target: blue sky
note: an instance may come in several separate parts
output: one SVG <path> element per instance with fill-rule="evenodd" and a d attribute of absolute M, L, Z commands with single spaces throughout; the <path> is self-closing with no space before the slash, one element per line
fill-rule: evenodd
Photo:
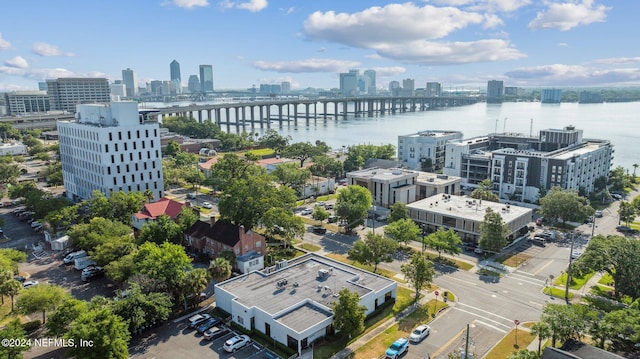
<path fill-rule="evenodd" d="M 136 71 L 140 87 L 150 80 L 169 80 L 169 63 L 175 58 L 180 64 L 184 86 L 190 74 L 198 74 L 198 64 L 213 64 L 215 89 L 242 89 L 263 83 L 291 82 L 293 89 L 339 87 L 338 74 L 353 68 L 377 70 L 378 86 L 386 87 L 389 81 L 413 78 L 419 88 L 428 81 L 442 82 L 445 88 L 486 88 L 486 81 L 493 79 L 504 80 L 506 86 L 538 87 L 547 86 L 619 86 L 640 85 L 640 49 L 637 35 L 640 0 L 434 0 L 409 2 L 349 0 L 118 0 L 101 1 L 34 0 L 30 1 L 5 1 L 0 26 L 0 91 L 37 89 L 37 82 L 50 78 L 77 76 L 106 76 L 112 81 L 121 78 L 121 69 L 130 68 Z"/>

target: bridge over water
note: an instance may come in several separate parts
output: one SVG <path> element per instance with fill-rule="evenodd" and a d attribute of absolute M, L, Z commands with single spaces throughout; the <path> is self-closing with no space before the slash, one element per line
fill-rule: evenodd
<path fill-rule="evenodd" d="M 158 109 L 161 116 L 190 116 L 201 122 L 206 120 L 214 122 L 220 126 L 226 125 L 228 130 L 232 125 L 238 128 L 248 126 L 270 127 L 271 123 L 276 121 L 280 124 L 293 122 L 297 125 L 299 121 L 303 120 L 308 124 L 312 121 L 319 121 L 336 120 L 350 116 L 362 117 L 380 114 L 393 114 L 407 112 L 425 111 L 449 107 L 469 105 L 478 102 L 475 97 L 371 97 L 334 98 L 318 99 L 279 99 L 218 104 L 194 104 L 186 106 L 177 106 Z"/>

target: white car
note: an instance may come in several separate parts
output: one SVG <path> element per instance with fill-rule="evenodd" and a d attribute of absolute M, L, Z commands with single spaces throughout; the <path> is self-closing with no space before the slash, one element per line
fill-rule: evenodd
<path fill-rule="evenodd" d="M 207 208 L 205 209 L 209 209 L 213 208 L 213 205 L 209 202 L 203 202 L 202 207 Z"/>
<path fill-rule="evenodd" d="M 33 287 L 39 284 L 39 282 L 37 281 L 27 281 L 23 283 L 23 288 L 27 289 L 28 288 Z"/>
<path fill-rule="evenodd" d="M 583 254 L 581 253 L 583 252 L 579 251 L 574 250 L 571 254 L 571 258 L 574 260 L 576 260 Z"/>
<path fill-rule="evenodd" d="M 313 213 L 313 210 L 309 208 L 306 208 L 300 212 L 302 213 L 300 214 L 305 215 L 309 215 Z"/>
<path fill-rule="evenodd" d="M 245 335 L 237 335 L 228 340 L 224 343 L 223 347 L 226 352 L 234 352 L 239 349 L 249 344 L 251 340 L 250 340 L 249 336 Z"/>
<path fill-rule="evenodd" d="M 428 336 L 429 336 L 430 332 L 430 327 L 427 325 L 420 325 L 412 332 L 408 340 L 412 343 L 418 343 L 420 342 Z"/>

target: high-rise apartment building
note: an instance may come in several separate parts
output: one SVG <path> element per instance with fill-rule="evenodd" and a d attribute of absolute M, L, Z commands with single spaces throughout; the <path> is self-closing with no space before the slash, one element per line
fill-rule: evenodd
<path fill-rule="evenodd" d="M 340 89 L 342 96 L 347 97 L 355 96 L 358 94 L 358 90 L 359 70 L 351 70 L 347 73 L 340 73 Z"/>
<path fill-rule="evenodd" d="M 201 89 L 200 81 L 197 75 L 190 75 L 188 82 L 187 88 L 190 93 L 198 93 L 202 90 Z"/>
<path fill-rule="evenodd" d="M 4 94 L 5 103 L 8 115 L 21 115 L 35 113 L 45 112 L 50 110 L 50 102 L 48 94 L 44 91 L 14 91 L 12 92 L 8 92 Z"/>
<path fill-rule="evenodd" d="M 435 97 L 441 96 L 442 87 L 441 83 L 435 82 L 427 82 L 426 85 L 426 96 L 437 96 Z"/>
<path fill-rule="evenodd" d="M 415 94 L 415 81 L 414 79 L 406 78 L 408 79 L 403 79 L 403 82 L 401 94 L 403 96 L 414 96 Z"/>
<path fill-rule="evenodd" d="M 94 190 L 98 190 L 107 196 L 113 191 L 133 192 L 150 190 L 156 198 L 162 198 L 164 190 L 160 145 L 159 124 L 155 119 L 150 120 L 139 114 L 137 102 L 126 101 L 101 104 L 85 104 L 77 106 L 76 119 L 72 121 L 58 121 L 57 125 L 59 136 L 60 154 L 64 184 L 67 198 L 74 201 L 90 198 Z"/>
<path fill-rule="evenodd" d="M 462 132 L 452 131 L 427 130 L 411 134 L 398 136 L 398 159 L 406 163 L 407 167 L 414 170 L 430 171 L 434 172 L 443 168 L 445 160 L 445 145 L 450 140 L 462 139 L 463 135 Z"/>
<path fill-rule="evenodd" d="M 370 69 L 364 71 L 364 91 L 365 91 L 367 95 L 376 95 L 376 71 L 374 70 Z"/>
<path fill-rule="evenodd" d="M 281 83 L 281 92 L 282 94 L 286 94 L 291 92 L 291 83 L 287 81 Z"/>
<path fill-rule="evenodd" d="M 135 97 L 138 93 L 137 82 L 137 76 L 134 70 L 128 68 L 122 71 L 122 82 L 124 83 L 126 90 L 126 97 L 131 98 Z"/>
<path fill-rule="evenodd" d="M 201 92 L 204 93 L 209 93 L 214 91 L 213 78 L 213 74 L 212 65 L 200 65 L 199 68 L 200 72 L 200 76 Z"/>
<path fill-rule="evenodd" d="M 47 84 L 47 92 L 49 99 L 51 110 L 55 110 L 72 112 L 76 112 L 76 105 L 83 103 L 97 102 L 100 103 L 107 103 L 111 101 L 109 84 L 107 78 L 59 78 L 54 80 L 46 80 Z"/>
<path fill-rule="evenodd" d="M 500 103 L 503 101 L 504 91 L 504 85 L 503 81 L 492 80 L 488 81 L 487 90 L 486 103 Z"/>

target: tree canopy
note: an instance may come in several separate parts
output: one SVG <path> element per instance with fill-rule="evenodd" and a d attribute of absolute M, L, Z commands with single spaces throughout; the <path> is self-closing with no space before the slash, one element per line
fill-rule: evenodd
<path fill-rule="evenodd" d="M 336 215 L 343 221 L 346 222 L 345 231 L 350 232 L 356 227 L 364 222 L 372 203 L 372 197 L 370 193 L 366 188 L 355 185 L 348 186 L 339 192 L 335 208 Z"/>
<path fill-rule="evenodd" d="M 438 256 L 441 257 L 442 253 L 452 255 L 456 255 L 461 253 L 461 246 L 462 242 L 459 236 L 453 229 L 445 230 L 443 228 L 439 228 L 437 231 L 430 234 L 425 238 L 425 246 L 430 249 L 438 252 Z"/>
<path fill-rule="evenodd" d="M 18 308 L 22 313 L 27 314 L 42 310 L 42 324 L 46 323 L 46 311 L 56 309 L 69 295 L 63 287 L 43 283 L 24 290 L 18 298 L 17 305 Z"/>
<path fill-rule="evenodd" d="M 427 259 L 422 253 L 414 253 L 411 258 L 410 262 L 401 265 L 401 271 L 408 283 L 410 283 L 415 289 L 415 294 L 414 301 L 417 302 L 420 297 L 420 291 L 429 287 L 435 275 L 435 271 L 433 268 L 433 263 L 427 260 Z"/>
<path fill-rule="evenodd" d="M 559 187 L 554 187 L 540 200 L 541 212 L 548 220 L 553 221 L 562 220 L 563 224 L 567 222 L 577 222 L 581 223 L 586 218 L 593 215 L 595 211 L 588 203 L 586 198 L 579 196 L 577 192 L 569 190 L 564 190 Z"/>
<path fill-rule="evenodd" d="M 492 183 L 490 179 L 486 179 L 481 181 L 476 189 L 474 189 L 470 195 L 470 197 L 481 200 L 484 200 L 494 202 L 500 202 L 498 195 L 492 192 Z"/>
<path fill-rule="evenodd" d="M 411 241 L 415 241 L 419 239 L 422 232 L 420 228 L 413 220 L 409 219 L 401 219 L 391 223 L 385 227 L 384 231 L 387 236 L 395 240 L 399 243 L 403 243 L 407 245 L 411 243 Z"/>
<path fill-rule="evenodd" d="M 346 287 L 339 292 L 338 301 L 332 304 L 332 309 L 334 313 L 334 319 L 333 324 L 337 331 L 345 334 L 351 337 L 360 333 L 364 330 L 364 323 L 366 307 L 360 305 L 360 299 L 358 293 L 349 291 Z"/>
<path fill-rule="evenodd" d="M 487 207 L 483 221 L 480 227 L 480 238 L 479 245 L 484 251 L 496 253 L 500 252 L 505 247 L 507 243 L 506 237 L 509 231 L 500 213 L 494 211 L 489 207 Z"/>
<path fill-rule="evenodd" d="M 349 259 L 353 260 L 366 265 L 374 265 L 373 272 L 376 272 L 378 264 L 382 262 L 389 262 L 393 261 L 393 256 L 399 244 L 393 239 L 372 232 L 368 232 L 365 236 L 365 240 L 359 240 L 354 243 L 348 254 Z"/>

